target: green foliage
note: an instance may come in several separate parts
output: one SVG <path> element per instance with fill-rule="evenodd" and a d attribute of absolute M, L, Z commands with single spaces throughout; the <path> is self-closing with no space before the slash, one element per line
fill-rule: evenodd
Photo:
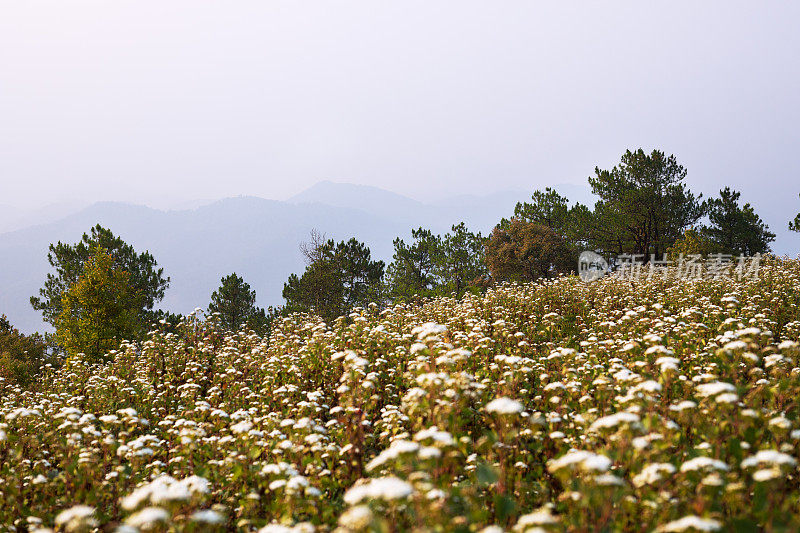
<path fill-rule="evenodd" d="M 606 253 L 662 254 L 682 235 L 685 230 L 695 224 L 704 214 L 704 204 L 683 183 L 686 176 L 686 169 L 677 163 L 675 156 L 666 157 L 663 152 L 655 150 L 649 155 L 640 149 L 634 152 L 627 150 L 621 159 L 621 163 L 610 170 L 595 169 L 596 176 L 588 178 L 593 193 L 600 198 L 595 207 L 590 239 L 594 247 Z"/>
<path fill-rule="evenodd" d="M 174 333 L 178 331 L 180 324 L 184 321 L 185 317 L 181 314 L 158 309 L 158 310 L 147 311 L 145 314 L 145 323 L 155 328 L 165 331 L 173 332 Z"/>
<path fill-rule="evenodd" d="M 235 332 L 243 325 L 255 317 L 260 312 L 256 305 L 256 292 L 241 278 L 235 272 L 221 279 L 221 286 L 212 293 L 208 310 L 209 314 L 218 313 L 221 327 Z"/>
<path fill-rule="evenodd" d="M 721 247 L 702 231 L 692 228 L 688 228 L 680 238 L 678 238 L 672 246 L 668 248 L 666 252 L 669 257 L 677 258 L 681 255 L 685 256 L 698 254 L 705 257 L 717 253 L 722 253 Z"/>
<path fill-rule="evenodd" d="M 740 193 L 727 187 L 719 191 L 721 197 L 707 200 L 707 212 L 710 224 L 702 228 L 702 232 L 725 253 L 729 254 L 751 256 L 758 253 L 762 254 L 770 252 L 769 244 L 775 240 L 775 234 L 769 231 L 768 227 L 754 211 L 749 203 L 739 206 Z"/>
<path fill-rule="evenodd" d="M 500 230 L 497 236 L 501 240 L 507 235 L 512 225 L 512 220 L 516 220 L 522 223 L 530 223 L 548 228 L 560 238 L 557 248 L 566 247 L 566 252 L 559 250 L 557 254 L 559 258 L 558 263 L 562 264 L 568 254 L 570 267 L 559 266 L 556 270 L 567 271 L 574 266 L 580 252 L 590 247 L 590 235 L 594 214 L 587 206 L 577 203 L 569 208 L 569 199 L 548 187 L 543 191 L 535 190 L 531 198 L 531 202 L 518 203 L 515 208 L 514 215 L 511 220 L 503 218 L 496 228 Z M 514 232 L 520 232 L 520 226 Z M 495 247 L 495 252 L 499 252 L 499 248 Z M 540 235 L 544 230 L 539 230 Z M 500 259 L 496 257 L 493 261 Z"/>
<path fill-rule="evenodd" d="M 790 221 L 789 226 L 790 231 L 800 232 L 800 213 L 798 213 L 793 221 Z"/>
<path fill-rule="evenodd" d="M 439 294 L 452 295 L 459 298 L 469 291 L 476 292 L 488 273 L 484 260 L 485 246 L 486 239 L 479 233 L 473 233 L 467 230 L 466 225 L 462 222 L 452 226 L 451 230 L 442 238 L 442 252 L 437 267 L 441 286 Z"/>
<path fill-rule="evenodd" d="M 510 221 L 506 229 L 496 227 L 486 245 L 486 263 L 494 279 L 498 281 L 532 281 L 542 277 L 552 277 L 558 273 L 566 273 L 575 269 L 576 255 L 558 232 L 551 227 L 533 222 L 523 222 L 515 218 Z"/>
<path fill-rule="evenodd" d="M 74 283 L 61 294 L 61 309 L 53 324 L 56 330 L 56 341 L 72 356 L 83 352 L 90 361 L 101 361 L 108 352 L 118 347 L 122 340 L 139 338 L 143 334 L 142 311 L 146 297 L 138 290 L 131 273 L 119 267 L 113 256 L 97 244 L 88 259 L 83 265 L 83 271 Z"/>
<path fill-rule="evenodd" d="M 257 307 L 252 315 L 247 318 L 246 325 L 247 329 L 251 330 L 262 336 L 268 336 L 277 320 L 285 317 L 289 315 L 287 308 L 282 306 L 277 307 L 269 306 L 266 309 Z"/>
<path fill-rule="evenodd" d="M 388 295 L 396 301 L 407 301 L 415 297 L 449 296 L 460 297 L 466 293 L 476 291 L 488 272 L 483 261 L 485 240 L 480 233 L 475 234 L 467 230 L 466 226 L 463 222 L 451 227 L 451 231 L 442 236 L 433 234 L 430 230 L 419 228 L 412 231 L 413 243 L 407 246 L 401 238 L 394 239 L 394 258 L 387 269 L 386 283 Z"/>
<path fill-rule="evenodd" d="M 554 189 L 548 187 L 543 191 L 535 190 L 531 198 L 531 202 L 518 203 L 515 208 L 514 218 L 522 222 L 531 222 L 551 228 L 575 248 L 577 260 L 577 248 L 585 249 L 588 245 L 589 231 L 591 227 L 593 213 L 587 206 L 577 203 L 570 208 L 568 198 L 557 193 Z M 507 230 L 510 225 L 509 219 L 503 219 L 500 224 L 500 229 Z"/>
<path fill-rule="evenodd" d="M 396 300 L 408 300 L 415 296 L 425 297 L 433 296 L 438 285 L 437 263 L 441 262 L 442 248 L 441 236 L 435 235 L 429 230 L 421 227 L 412 231 L 413 244 L 408 245 L 399 237 L 393 241 L 394 247 L 393 259 L 387 268 L 386 277 L 386 283 L 391 297 Z"/>
<path fill-rule="evenodd" d="M 221 286 L 212 295 L 208 310 L 209 315 L 216 314 L 219 326 L 228 331 L 237 331 L 243 327 L 260 335 L 267 336 L 271 330 L 275 319 L 288 315 L 286 309 L 282 307 L 269 307 L 265 309 L 255 305 L 256 293 L 242 277 L 233 273 L 221 279 Z"/>
<path fill-rule="evenodd" d="M 349 312 L 353 307 L 366 305 L 381 298 L 381 282 L 384 272 L 384 261 L 373 261 L 368 247 L 354 238 L 336 243 L 332 240 L 325 240 L 312 233 L 312 243 L 304 248 L 307 261 L 306 271 L 300 277 L 293 273 L 284 285 L 283 294 L 288 310 L 312 312 L 330 321 Z"/>
<path fill-rule="evenodd" d="M 43 366 L 47 364 L 54 364 L 56 360 L 46 341 L 38 333 L 28 336 L 21 333 L 12 326 L 5 315 L 0 315 L 0 378 L 23 387 L 28 387 L 37 379 Z"/>
<path fill-rule="evenodd" d="M 532 202 L 517 203 L 514 213 L 514 218 L 524 222 L 531 222 L 549 227 L 563 234 L 565 234 L 570 223 L 569 200 L 548 186 L 545 191 L 535 190 L 532 196 Z"/>
<path fill-rule="evenodd" d="M 75 245 L 71 245 L 60 242 L 49 247 L 48 262 L 55 269 L 55 273 L 49 273 L 44 286 L 39 292 L 39 296 L 30 299 L 33 308 L 41 312 L 45 321 L 53 325 L 62 313 L 62 296 L 78 279 L 84 271 L 84 266 L 98 247 L 105 250 L 113 257 L 114 268 L 127 272 L 129 276 L 129 281 L 136 293 L 140 295 L 142 320 L 146 319 L 143 312 L 153 309 L 154 304 L 162 299 L 169 284 L 169 277 L 163 277 L 163 268 L 157 268 L 157 262 L 149 252 L 137 254 L 132 246 L 127 244 L 108 229 L 102 227 L 98 224 Z"/>

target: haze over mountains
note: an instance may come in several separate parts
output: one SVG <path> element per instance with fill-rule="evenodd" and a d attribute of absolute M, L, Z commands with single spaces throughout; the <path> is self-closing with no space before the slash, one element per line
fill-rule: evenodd
<path fill-rule="evenodd" d="M 390 262 L 393 251 L 392 241 L 398 236 L 409 242 L 411 229 L 422 226 L 443 234 L 453 224 L 464 221 L 471 230 L 488 234 L 500 219 L 511 215 L 517 202 L 529 200 L 532 191 L 507 191 L 484 196 L 458 195 L 435 201 L 423 202 L 375 187 L 323 181 L 283 202 L 254 197 L 238 197 L 206 202 L 186 202 L 187 208 L 165 210 L 119 202 L 100 202 L 85 206 L 74 203 L 57 205 L 36 211 L 0 209 L 0 312 L 6 314 L 14 325 L 24 332 L 43 331 L 47 327 L 29 304 L 29 297 L 37 293 L 50 269 L 47 259 L 48 245 L 57 241 L 74 243 L 95 224 L 106 226 L 140 251 L 149 250 L 172 280 L 160 308 L 183 313 L 207 306 L 211 292 L 217 288 L 221 277 L 235 271 L 257 291 L 259 306 L 280 305 L 282 288 L 289 274 L 302 272 L 305 266 L 298 245 L 308 239 L 313 228 L 336 240 L 354 237 L 368 244 L 374 257 Z M 798 235 L 769 220 L 774 213 L 766 212 L 765 217 L 778 237 L 773 247 L 775 253 L 797 255 Z M 572 201 L 593 205 L 594 201 L 588 186 L 561 184 L 553 187 Z"/>
<path fill-rule="evenodd" d="M 313 228 L 337 240 L 355 237 L 368 244 L 374 256 L 388 262 L 392 256 L 394 237 L 410 239 L 410 229 L 422 226 L 441 233 L 462 220 L 474 231 L 488 233 L 501 217 L 512 215 L 515 203 L 528 199 L 531 193 L 523 191 L 497 193 L 484 197 L 456 196 L 443 201 L 425 203 L 377 188 L 325 181 L 285 201 L 278 201 L 252 197 L 227 198 L 191 209 L 163 211 L 139 205 L 113 202 L 95 203 L 58 219 L 40 220 L 39 224 L 0 234 L 0 313 L 4 313 L 23 332 L 42 331 L 46 328 L 39 314 L 30 307 L 29 297 L 37 293 L 50 269 L 47 259 L 48 244 L 58 241 L 74 243 L 95 224 L 106 226 L 140 251 L 149 250 L 172 280 L 160 308 L 184 313 L 207 305 L 211 292 L 217 288 L 221 277 L 235 271 L 257 291 L 259 306 L 278 305 L 283 302 L 281 291 L 289 274 L 303 271 L 304 265 L 298 244 L 307 240 Z M 569 197 L 588 199 L 588 189 L 581 198 L 579 187 L 567 185 L 558 188 Z"/>

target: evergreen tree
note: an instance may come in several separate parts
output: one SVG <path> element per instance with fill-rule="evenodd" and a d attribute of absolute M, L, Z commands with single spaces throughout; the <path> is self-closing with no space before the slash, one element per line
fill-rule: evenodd
<path fill-rule="evenodd" d="M 221 286 L 212 293 L 210 303 L 208 307 L 208 314 L 219 313 L 220 323 L 224 328 L 236 332 L 240 327 L 256 317 L 259 313 L 263 313 L 263 309 L 259 310 L 255 305 L 256 292 L 235 272 L 221 279 Z"/>
<path fill-rule="evenodd" d="M 97 225 L 74 246 L 60 242 L 49 247 L 48 260 L 56 273 L 49 273 L 44 286 L 39 292 L 39 296 L 30 298 L 33 308 L 41 312 L 45 321 L 54 325 L 62 310 L 62 296 L 78 279 L 84 273 L 84 266 L 98 247 L 103 249 L 113 258 L 114 268 L 127 272 L 130 278 L 129 282 L 141 299 L 138 314 L 142 322 L 150 322 L 149 313 L 155 304 L 162 299 L 169 284 L 169 277 L 163 277 L 163 268 L 158 268 L 156 261 L 149 252 L 137 254 L 133 247 L 127 244 L 108 229 Z"/>
<path fill-rule="evenodd" d="M 570 211 L 568 204 L 568 199 L 560 194 L 552 188 L 547 187 L 544 191 L 535 190 L 531 198 L 532 202 L 517 203 L 514 212 L 514 218 L 522 222 L 531 222 L 551 228 L 565 235 L 569 225 Z"/>
<path fill-rule="evenodd" d="M 387 284 L 389 295 L 395 299 L 407 300 L 415 296 L 425 297 L 433 295 L 438 285 L 438 278 L 436 272 L 436 265 L 441 262 L 442 246 L 441 238 L 427 229 L 421 227 L 412 231 L 413 244 L 407 245 L 402 239 L 397 238 L 393 241 L 394 247 L 393 260 L 387 268 Z"/>
<path fill-rule="evenodd" d="M 608 253 L 661 254 L 677 240 L 686 229 L 694 225 L 704 215 L 704 204 L 684 184 L 686 172 L 673 155 L 666 157 L 663 152 L 655 150 L 649 155 L 641 149 L 634 152 L 628 150 L 622 157 L 620 165 L 608 170 L 595 169 L 596 176 L 588 178 L 593 191 L 600 199 L 595 205 L 590 242 L 597 248 Z"/>
<path fill-rule="evenodd" d="M 751 256 L 758 253 L 766 253 L 770 251 L 769 243 L 775 241 L 775 235 L 754 211 L 749 203 L 739 206 L 740 193 L 726 187 L 720 191 L 720 198 L 710 199 L 707 203 L 708 216 L 710 224 L 702 228 L 702 232 L 725 253 L 737 255 Z"/>
<path fill-rule="evenodd" d="M 592 224 L 593 212 L 586 206 L 577 202 L 574 206 L 569 207 L 569 200 L 548 186 L 544 191 L 536 190 L 531 197 L 531 202 L 518 203 L 515 208 L 513 219 L 523 223 L 532 223 L 549 228 L 558 234 L 574 259 L 573 263 L 577 261 L 579 253 L 590 246 L 590 233 Z M 502 219 L 499 225 L 499 230 L 508 231 L 511 225 L 511 221 L 507 219 Z"/>
<path fill-rule="evenodd" d="M 789 226 L 790 231 L 800 232 L 800 213 L 798 213 L 793 221 L 790 221 Z"/>
<path fill-rule="evenodd" d="M 484 262 L 484 246 L 486 239 L 479 233 L 475 234 L 467 230 L 466 226 L 463 222 L 451 227 L 451 231 L 442 236 L 433 234 L 430 230 L 420 228 L 412 231 L 413 244 L 407 245 L 399 238 L 394 241 L 395 251 L 393 259 L 387 270 L 387 291 L 389 296 L 395 299 L 406 300 L 416 295 L 421 297 L 436 296 L 449 296 L 462 297 L 466 292 L 478 290 L 488 276 L 488 271 Z"/>
<path fill-rule="evenodd" d="M 332 240 L 324 240 L 312 234 L 312 243 L 301 247 L 307 259 L 307 268 L 301 277 L 292 273 L 284 286 L 283 293 L 288 310 L 312 312 L 329 321 L 349 312 L 352 307 L 364 306 L 373 301 L 381 300 L 381 283 L 384 272 L 384 261 L 373 261 L 368 247 L 354 238 L 336 243 Z"/>
<path fill-rule="evenodd" d="M 486 239 L 479 234 L 468 231 L 465 224 L 462 222 L 452 226 L 451 231 L 441 239 L 441 251 L 435 264 L 437 274 L 440 279 L 440 286 L 437 292 L 441 295 L 450 295 L 460 298 L 469 290 L 476 290 L 488 273 L 484 259 L 485 245 Z"/>

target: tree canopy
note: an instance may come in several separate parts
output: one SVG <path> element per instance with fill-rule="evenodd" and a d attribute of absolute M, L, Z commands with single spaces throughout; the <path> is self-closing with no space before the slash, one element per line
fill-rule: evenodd
<path fill-rule="evenodd" d="M 561 237 L 575 264 L 580 252 L 590 246 L 590 235 L 593 217 L 592 211 L 585 205 L 577 203 L 570 208 L 569 199 L 548 186 L 544 191 L 537 190 L 532 194 L 531 201 L 518 203 L 515 208 L 513 219 L 523 223 L 532 223 L 549 228 Z M 512 221 L 503 218 L 498 226 L 500 230 L 509 231 Z"/>
<path fill-rule="evenodd" d="M 395 299 L 407 300 L 415 296 L 425 297 L 433 295 L 438 285 L 437 264 L 440 260 L 442 244 L 439 236 L 434 234 L 429 230 L 421 227 L 412 231 L 413 242 L 408 245 L 399 237 L 393 241 L 394 249 L 393 259 L 387 268 L 386 279 L 389 295 Z"/>
<path fill-rule="evenodd" d="M 488 273 L 484 258 L 486 239 L 479 233 L 472 233 L 467 229 L 465 224 L 462 222 L 452 226 L 451 230 L 442 238 L 442 252 L 439 267 L 443 294 L 452 295 L 459 298 L 468 291 L 479 286 Z"/>
<path fill-rule="evenodd" d="M 147 321 L 146 312 L 152 310 L 154 305 L 163 298 L 170 280 L 163 275 L 163 268 L 158 268 L 157 262 L 149 252 L 137 253 L 132 246 L 98 224 L 92 228 L 89 234 L 84 233 L 81 240 L 73 245 L 60 242 L 49 246 L 48 263 L 55 269 L 55 273 L 48 273 L 44 286 L 39 292 L 39 296 L 30 297 L 33 308 L 41 312 L 45 321 L 53 325 L 62 312 L 62 295 L 83 275 L 85 263 L 89 261 L 95 249 L 102 248 L 112 258 L 114 268 L 127 272 L 131 286 L 141 299 L 140 319 Z"/>
<path fill-rule="evenodd" d="M 703 195 L 695 196 L 685 184 L 686 169 L 678 163 L 674 155 L 667 156 L 659 150 L 653 150 L 649 155 L 641 149 L 634 151 L 626 150 L 619 165 L 607 170 L 595 169 L 595 177 L 588 177 L 593 193 L 600 198 L 595 205 L 590 241 L 599 249 L 606 253 L 663 254 L 686 230 L 698 222 L 704 213 L 704 205 L 700 200 Z"/>
<path fill-rule="evenodd" d="M 720 191 L 720 197 L 709 199 L 706 204 L 709 224 L 703 227 L 702 231 L 723 253 L 750 256 L 770 252 L 769 244 L 775 240 L 775 234 L 769 231 L 768 227 L 754 211 L 749 203 L 739 206 L 740 193 L 727 187 Z"/>
<path fill-rule="evenodd" d="M 506 229 L 496 226 L 486 245 L 486 263 L 494 279 L 498 281 L 532 281 L 542 277 L 551 277 L 559 273 L 565 273 L 575 269 L 575 261 L 574 254 L 560 233 L 552 228 L 538 223 L 521 221 L 513 218 Z"/>
<path fill-rule="evenodd" d="M 289 310 L 312 312 L 329 321 L 348 312 L 353 306 L 362 306 L 381 298 L 381 283 L 384 273 L 384 261 L 372 261 L 369 248 L 354 238 L 337 243 L 331 239 L 327 240 L 312 234 L 312 242 L 302 247 L 307 260 L 306 270 L 300 277 L 293 273 L 284 285 L 283 294 Z"/>
<path fill-rule="evenodd" d="M 46 341 L 39 334 L 27 335 L 23 334 L 13 327 L 5 315 L 0 315 L 0 377 L 9 381 L 25 387 L 32 384 L 41 370 L 42 366 L 48 363 L 55 363 L 55 359 Z"/>
<path fill-rule="evenodd" d="M 235 331 L 254 317 L 259 311 L 255 304 L 256 300 L 256 293 L 236 272 L 222 278 L 220 287 L 212 293 L 208 310 L 209 314 L 218 313 L 222 327 L 229 330 Z"/>
<path fill-rule="evenodd" d="M 386 282 L 388 296 L 396 300 L 407 300 L 413 297 L 450 296 L 460 297 L 468 291 L 474 290 L 488 274 L 483 258 L 485 240 L 480 233 L 471 233 L 463 222 L 451 227 L 451 231 L 442 236 L 433 234 L 431 230 L 420 228 L 412 230 L 413 243 L 407 245 L 400 237 L 394 240 L 394 257 L 387 269 Z"/>
<path fill-rule="evenodd" d="M 75 282 L 61 294 L 61 309 L 53 324 L 56 329 L 56 340 L 69 354 L 84 353 L 89 360 L 99 361 L 111 350 L 116 348 L 122 340 L 138 338 L 142 333 L 143 324 L 141 318 L 145 297 L 133 281 L 131 273 L 117 266 L 114 257 L 106 249 L 96 245 L 89 258 L 83 265 L 83 271 Z"/>

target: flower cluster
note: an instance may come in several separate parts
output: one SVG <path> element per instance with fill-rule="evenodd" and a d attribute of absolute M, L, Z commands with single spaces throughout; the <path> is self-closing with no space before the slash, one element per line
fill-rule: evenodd
<path fill-rule="evenodd" d="M 507 531 L 620 530 L 649 531 L 800 530 L 800 408 L 800 261 L 764 258 L 757 278 L 684 279 L 677 276 L 632 281 L 609 276 L 588 284 L 575 277 L 497 286 L 482 294 L 355 310 L 331 323 L 298 313 L 282 320 L 265 339 L 247 331 L 223 332 L 197 315 L 189 316 L 174 333 L 153 330 L 143 344 L 125 343 L 101 366 L 76 358 L 48 372 L 31 391 L 0 380 L 0 530 L 5 531 L 256 531 L 385 531 L 420 530 Z"/>

